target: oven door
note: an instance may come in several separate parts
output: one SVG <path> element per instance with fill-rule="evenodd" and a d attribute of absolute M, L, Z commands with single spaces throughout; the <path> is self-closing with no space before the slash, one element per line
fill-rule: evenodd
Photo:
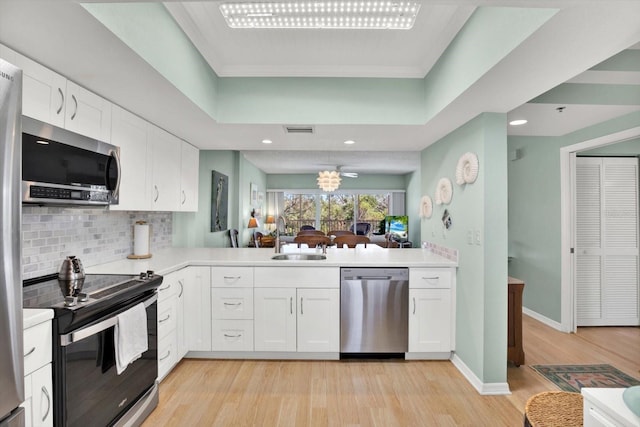
<path fill-rule="evenodd" d="M 142 299 L 135 299 L 122 306 L 118 306 L 110 315 L 86 327 L 58 337 L 58 355 L 55 370 L 54 417 L 58 426 L 106 426 L 111 425 L 122 416 L 155 385 L 157 374 L 157 293 Z M 116 371 L 114 341 L 114 331 L 117 315 L 141 302 L 145 302 L 148 328 L 148 349 L 141 358 L 133 362 L 119 376 Z"/>

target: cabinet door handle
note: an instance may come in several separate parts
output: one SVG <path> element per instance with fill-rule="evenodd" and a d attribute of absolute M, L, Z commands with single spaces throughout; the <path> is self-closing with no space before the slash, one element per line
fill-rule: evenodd
<path fill-rule="evenodd" d="M 32 347 L 31 350 L 29 350 L 25 355 L 24 353 L 24 357 L 26 357 L 34 353 L 36 349 L 36 347 Z"/>
<path fill-rule="evenodd" d="M 75 107 L 74 112 L 69 119 L 74 120 L 77 114 L 78 108 L 78 102 L 75 96 L 75 95 L 72 94 L 72 100 L 74 101 Z"/>
<path fill-rule="evenodd" d="M 423 280 L 438 280 L 439 278 L 439 276 L 435 276 L 431 277 L 422 277 Z"/>
<path fill-rule="evenodd" d="M 51 406 L 51 401 L 50 396 L 45 386 L 42 387 L 42 392 L 47 399 L 47 409 L 43 417 L 42 416 L 42 421 L 45 421 L 47 418 L 49 414 Z"/>
<path fill-rule="evenodd" d="M 166 318 L 158 320 L 159 323 L 161 323 L 165 322 L 170 319 L 170 318 L 171 317 L 169 313 Z"/>
<path fill-rule="evenodd" d="M 159 190 L 157 186 L 158 185 L 154 185 L 154 189 L 155 193 L 154 202 L 158 202 L 157 201 L 159 197 Z"/>
<path fill-rule="evenodd" d="M 60 114 L 63 108 L 65 99 L 64 96 L 64 94 L 61 88 L 58 88 L 58 91 L 60 95 L 61 100 L 59 108 L 56 110 L 56 114 Z"/>
<path fill-rule="evenodd" d="M 224 337 L 229 338 L 238 338 L 242 337 L 242 334 L 233 335 L 227 334 L 225 332 Z"/>
<path fill-rule="evenodd" d="M 293 308 L 292 303 L 293 299 L 294 298 L 290 297 L 290 314 L 293 314 Z"/>
<path fill-rule="evenodd" d="M 170 288 L 171 286 L 172 285 L 168 285 L 165 287 L 159 288 L 159 291 L 164 291 Z"/>
<path fill-rule="evenodd" d="M 226 306 L 239 306 L 243 303 L 230 303 L 224 302 L 223 304 Z"/>
<path fill-rule="evenodd" d="M 238 280 L 242 277 L 240 276 L 224 276 L 222 277 L 226 280 Z"/>
<path fill-rule="evenodd" d="M 413 313 L 415 316 L 416 312 L 416 301 L 414 296 L 413 298 Z"/>
<path fill-rule="evenodd" d="M 183 196 L 181 204 L 184 205 L 186 201 L 186 194 L 184 190 L 182 190 L 182 196 Z"/>
<path fill-rule="evenodd" d="M 305 314 L 303 312 L 303 298 L 302 296 L 300 300 L 301 300 L 300 306 L 301 310 L 301 315 Z"/>
<path fill-rule="evenodd" d="M 159 361 L 162 361 L 166 359 L 170 356 L 171 352 L 170 350 L 169 350 L 166 355 L 166 356 L 160 358 Z"/>
<path fill-rule="evenodd" d="M 184 288 L 182 280 L 179 280 L 178 282 L 180 285 L 180 292 L 178 296 L 178 298 L 181 298 L 183 294 L 183 290 Z"/>

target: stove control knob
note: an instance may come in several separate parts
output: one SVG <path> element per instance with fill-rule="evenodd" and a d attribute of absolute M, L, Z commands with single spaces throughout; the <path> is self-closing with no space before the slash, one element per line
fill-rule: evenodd
<path fill-rule="evenodd" d="M 140 279 L 142 280 L 147 279 L 147 273 L 145 272 L 141 272 L 139 276 Z"/>
<path fill-rule="evenodd" d="M 87 294 L 85 293 L 79 293 L 77 297 L 78 297 L 78 302 L 85 302 L 89 299 Z"/>
<path fill-rule="evenodd" d="M 64 305 L 67 307 L 72 307 L 76 305 L 76 298 L 72 296 L 68 296 L 64 298 Z"/>
<path fill-rule="evenodd" d="M 146 272 L 148 277 L 150 278 L 154 276 L 154 271 L 152 270 L 147 270 L 147 272 Z"/>

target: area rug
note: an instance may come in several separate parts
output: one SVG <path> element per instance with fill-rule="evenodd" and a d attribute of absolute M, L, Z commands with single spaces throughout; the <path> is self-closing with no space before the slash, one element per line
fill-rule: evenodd
<path fill-rule="evenodd" d="M 610 365 L 606 364 L 598 365 L 531 365 L 532 370 L 533 369 L 564 391 L 579 392 L 582 387 L 610 388 L 624 388 L 636 385 L 640 385 L 640 380 L 633 378 Z"/>

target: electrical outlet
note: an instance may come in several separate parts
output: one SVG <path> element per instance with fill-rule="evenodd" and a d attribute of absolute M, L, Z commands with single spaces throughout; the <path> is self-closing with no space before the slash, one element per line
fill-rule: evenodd
<path fill-rule="evenodd" d="M 475 232 L 475 244 L 477 245 L 481 245 L 481 233 L 480 229 L 476 229 Z"/>

